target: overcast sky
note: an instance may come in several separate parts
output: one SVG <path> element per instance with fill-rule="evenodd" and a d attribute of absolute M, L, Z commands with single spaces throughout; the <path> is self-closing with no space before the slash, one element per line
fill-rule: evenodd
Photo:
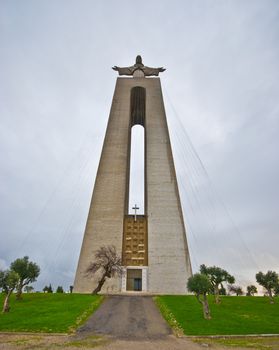
<path fill-rule="evenodd" d="M 0 0 L 0 189 L 1 193 L 0 210 L 0 268 L 7 268 L 15 258 L 27 255 L 41 266 L 42 272 L 36 285 L 37 290 L 48 284 L 63 285 L 66 290 L 73 282 L 96 172 L 117 75 L 110 67 L 133 65 L 136 54 L 141 54 L 146 65 L 153 67 L 163 66 L 168 69 L 161 75 L 161 79 L 188 235 L 191 256 L 194 272 L 203 263 L 220 265 L 237 277 L 237 283 L 244 285 L 253 281 L 256 271 L 272 269 L 279 272 L 279 204 L 279 156 L 279 4 L 278 0 L 190 1 L 140 1 Z"/>

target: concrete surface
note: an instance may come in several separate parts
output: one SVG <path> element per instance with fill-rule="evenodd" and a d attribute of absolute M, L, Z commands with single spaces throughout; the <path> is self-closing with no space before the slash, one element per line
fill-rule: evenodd
<path fill-rule="evenodd" d="M 148 253 L 147 292 L 162 294 L 186 294 L 186 281 L 191 275 L 191 266 L 176 176 L 161 87 L 160 78 L 118 78 L 115 90 L 105 138 L 95 184 L 86 227 L 74 284 L 74 291 L 80 293 L 90 293 L 95 287 L 100 276 L 89 278 L 84 274 L 96 252 L 101 246 L 114 245 L 121 257 L 123 236 L 123 217 L 127 213 L 129 174 L 130 139 L 131 122 L 130 113 L 130 96 L 132 87 L 140 86 L 146 89 L 145 138 L 146 152 L 145 183 L 146 191 L 146 213 L 148 221 Z M 114 293 L 121 292 L 121 277 L 106 280 L 103 291 L 107 293 Z"/>
<path fill-rule="evenodd" d="M 93 315 L 89 319 L 84 326 L 78 329 L 77 335 L 81 336 L 94 335 L 108 335 L 117 339 L 136 340 L 160 339 L 161 340 L 172 333 L 171 329 L 162 317 L 151 297 L 135 296 L 112 296 L 107 299 Z"/>

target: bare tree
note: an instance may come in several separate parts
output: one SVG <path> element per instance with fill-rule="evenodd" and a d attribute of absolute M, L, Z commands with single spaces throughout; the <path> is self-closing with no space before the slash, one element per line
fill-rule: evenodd
<path fill-rule="evenodd" d="M 92 294 L 96 294 L 101 291 L 101 289 L 105 282 L 107 278 L 111 278 L 117 275 L 121 275 L 122 272 L 121 259 L 117 254 L 115 246 L 111 245 L 112 246 L 103 246 L 99 248 L 96 252 L 94 261 L 90 264 L 86 271 L 86 275 L 93 275 L 100 271 L 101 271 L 101 277 L 96 288 L 92 292 Z"/>

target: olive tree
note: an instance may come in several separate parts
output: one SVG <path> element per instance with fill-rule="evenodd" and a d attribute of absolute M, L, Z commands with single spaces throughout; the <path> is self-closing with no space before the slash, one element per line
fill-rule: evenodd
<path fill-rule="evenodd" d="M 47 285 L 43 288 L 43 292 L 46 293 L 53 293 L 52 285 L 50 283 L 48 287 Z"/>
<path fill-rule="evenodd" d="M 17 287 L 16 285 L 17 292 L 16 296 L 18 300 L 19 299 L 21 298 L 22 292 L 23 287 L 29 284 L 30 283 L 35 282 L 38 276 L 39 276 L 40 270 L 39 266 L 35 263 L 30 261 L 28 256 L 24 256 L 26 257 L 16 259 L 15 261 L 11 263 L 10 268 L 10 269 L 14 271 L 19 275 L 19 279 Z"/>
<path fill-rule="evenodd" d="M 247 291 L 246 296 L 254 296 L 254 294 L 258 292 L 256 286 L 252 285 L 248 285 L 250 286 L 247 286 Z"/>
<path fill-rule="evenodd" d="M 0 271 L 0 287 L 5 294 L 5 295 L 2 312 L 4 313 L 9 312 L 10 309 L 9 300 L 12 293 L 16 287 L 19 281 L 19 276 L 15 271 L 11 270 L 7 270 L 3 271 Z"/>
<path fill-rule="evenodd" d="M 278 274 L 274 271 L 269 271 L 265 274 L 261 271 L 256 274 L 256 279 L 258 283 L 266 289 L 270 300 L 271 305 L 272 304 L 274 303 L 273 294 L 278 287 L 279 283 Z"/>
<path fill-rule="evenodd" d="M 62 286 L 58 286 L 56 290 L 56 293 L 64 293 L 63 287 Z"/>
<path fill-rule="evenodd" d="M 32 286 L 28 286 L 28 285 L 24 287 L 24 291 L 27 293 L 31 293 L 34 292 L 34 287 Z"/>
<path fill-rule="evenodd" d="M 198 273 L 196 273 L 191 277 L 189 278 L 187 283 L 187 287 L 189 291 L 195 293 L 197 299 L 200 304 L 201 302 L 203 309 L 203 314 L 205 319 L 211 319 L 210 311 L 208 302 L 207 298 L 207 294 L 210 292 L 211 288 L 211 283 L 209 279 L 206 275 Z"/>
<path fill-rule="evenodd" d="M 220 294 L 219 289 L 221 285 L 222 288 L 222 282 L 234 283 L 235 279 L 232 275 L 231 275 L 225 270 L 219 267 L 215 266 L 207 267 L 206 265 L 202 264 L 200 267 L 200 271 L 201 273 L 206 275 L 209 279 L 214 293 L 215 299 L 215 303 L 219 304 L 221 302 L 219 294 Z"/>
<path fill-rule="evenodd" d="M 101 276 L 98 282 L 97 286 L 92 292 L 92 294 L 96 294 L 101 291 L 101 289 L 105 283 L 106 279 L 111 278 L 122 273 L 121 258 L 117 253 L 115 246 L 111 245 L 112 246 L 103 246 L 98 249 L 95 254 L 95 258 L 93 262 L 89 265 L 86 271 L 86 275 L 93 275 L 99 272 Z"/>
<path fill-rule="evenodd" d="M 244 294 L 242 288 L 240 286 L 236 285 L 229 285 L 228 288 L 229 292 L 237 294 L 235 295 L 238 296 L 239 296 Z"/>

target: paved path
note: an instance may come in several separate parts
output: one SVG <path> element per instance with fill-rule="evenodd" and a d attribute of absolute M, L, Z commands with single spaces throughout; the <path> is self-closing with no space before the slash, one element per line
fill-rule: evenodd
<path fill-rule="evenodd" d="M 160 339 L 164 338 L 172 333 L 170 328 L 162 317 L 151 297 L 139 296 L 109 296 L 100 307 L 89 319 L 85 325 L 78 329 L 78 334 L 81 335 L 95 334 L 106 335 L 120 339 L 142 340 L 145 339 Z"/>
<path fill-rule="evenodd" d="M 172 334 L 171 330 L 162 317 L 154 303 L 151 297 L 137 296 L 111 296 L 106 299 L 100 307 L 89 319 L 86 324 L 78 330 L 77 334 L 71 335 L 46 335 L 34 334 L 30 335 L 24 334 L 0 333 L 0 350 L 28 350 L 32 349 L 41 350 L 78 350 L 83 349 L 106 350 L 129 350 L 127 349 L 139 350 L 203 350 L 205 346 L 215 350 L 224 350 L 223 346 L 204 344 L 204 346 L 192 342 L 186 338 L 177 338 Z M 244 350 L 240 348 L 233 348 L 236 350 Z"/>

